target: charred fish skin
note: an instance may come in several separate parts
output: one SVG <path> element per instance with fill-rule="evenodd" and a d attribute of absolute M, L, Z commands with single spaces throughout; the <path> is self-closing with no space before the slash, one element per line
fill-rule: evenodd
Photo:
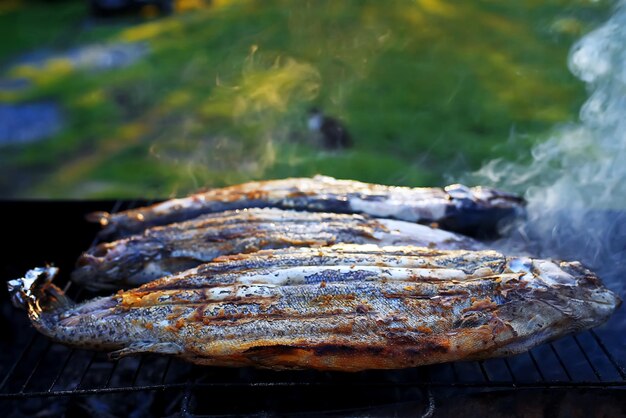
<path fill-rule="evenodd" d="M 339 180 L 324 176 L 316 176 L 312 178 L 294 178 L 246 183 L 240 185 L 216 189 L 182 198 L 170 200 L 154 205 L 113 214 L 102 212 L 93 214 L 90 219 L 100 222 L 103 227 L 102 237 L 112 238 L 132 235 L 152 226 L 181 222 L 205 214 L 237 209 L 271 207 L 319 212 L 356 213 L 425 224 L 438 223 L 442 228 L 469 234 L 485 234 L 494 233 L 500 223 L 509 218 L 524 215 L 524 202 L 520 197 L 493 189 L 481 187 L 470 188 L 460 185 L 453 185 L 446 188 L 416 188 L 385 186 L 348 180 Z"/>
<path fill-rule="evenodd" d="M 311 248 L 289 248 L 274 250 L 263 250 L 255 253 L 224 256 L 190 270 L 156 280 L 141 287 L 146 291 L 157 291 L 174 289 L 183 281 L 185 289 L 196 289 L 213 286 L 217 283 L 230 285 L 240 282 L 252 283 L 257 279 L 264 282 L 270 280 L 280 283 L 296 282 L 306 276 L 315 277 L 327 268 L 346 269 L 353 269 L 357 266 L 369 271 L 381 268 L 407 268 L 416 274 L 443 277 L 451 272 L 460 272 L 461 277 L 477 273 L 484 275 L 503 270 L 505 261 L 500 254 L 494 251 L 443 251 L 427 248 L 407 246 L 401 247 L 379 247 L 371 245 L 340 244 L 331 247 Z M 370 275 L 370 273 L 352 273 L 353 279 L 361 274 Z M 331 275 L 326 279 L 330 281 L 336 276 Z"/>
<path fill-rule="evenodd" d="M 254 208 L 206 215 L 185 222 L 147 229 L 143 233 L 109 243 L 103 243 L 85 252 L 79 259 L 71 280 L 91 289 L 119 289 L 143 284 L 155 279 L 189 269 L 223 255 L 254 252 L 258 250 L 308 246 L 319 247 L 342 243 L 390 245 L 411 245 L 442 249 L 483 249 L 483 245 L 473 239 L 449 232 L 407 222 L 372 218 L 354 214 L 314 213 L 269 208 L 263 209 Z"/>
<path fill-rule="evenodd" d="M 577 263 L 562 263 L 499 255 L 489 252 L 489 268 L 482 268 L 478 262 L 471 274 L 453 266 L 431 269 L 366 265 L 323 266 L 231 271 L 233 280 L 227 283 L 218 277 L 196 277 L 195 286 L 189 276 L 201 276 L 199 269 L 108 297 L 71 305 L 50 281 L 53 273 L 44 269 L 30 274 L 30 282 L 19 279 L 10 283 L 14 302 L 28 310 L 34 326 L 46 335 L 65 344 L 113 351 L 113 357 L 149 352 L 170 354 L 198 364 L 224 366 L 252 366 L 276 369 L 309 369 L 349 371 L 402 368 L 448 361 L 480 359 L 522 352 L 551 339 L 598 325 L 606 321 L 620 303 L 619 298 L 601 285 L 599 279 Z M 500 268 L 493 272 L 494 258 L 500 258 Z M 264 256 L 269 258 L 272 251 L 266 250 Z"/>

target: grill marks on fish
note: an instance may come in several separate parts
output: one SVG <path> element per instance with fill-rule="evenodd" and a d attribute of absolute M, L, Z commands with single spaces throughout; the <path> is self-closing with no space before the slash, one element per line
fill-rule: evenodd
<path fill-rule="evenodd" d="M 387 286 L 384 291 L 386 298 L 402 297 L 425 298 L 444 296 L 467 295 L 476 287 L 485 281 L 490 282 L 494 280 L 490 277 L 485 278 L 457 276 L 457 280 L 448 280 L 443 272 L 442 277 L 435 277 L 438 272 L 432 272 L 427 276 L 421 276 L 420 271 L 412 271 L 412 269 L 395 269 L 400 271 L 388 272 L 381 268 L 362 270 L 363 266 L 351 270 L 336 268 L 326 269 L 316 274 L 321 280 L 314 282 L 305 281 L 307 275 L 293 269 L 281 272 L 282 280 L 277 282 L 274 277 L 264 278 L 262 274 L 255 273 L 247 276 L 243 274 L 241 279 L 233 283 L 227 284 L 219 282 L 209 283 L 204 287 L 155 290 L 151 289 L 141 289 L 117 293 L 122 305 L 126 307 L 157 305 L 218 303 L 246 300 L 261 300 L 281 295 L 296 289 L 311 291 L 317 288 L 324 289 L 334 285 L 346 287 L 335 287 L 325 293 L 344 289 L 375 290 L 376 283 L 383 281 Z M 325 280 L 324 275 L 333 276 L 335 280 Z M 289 293 L 291 297 L 297 298 L 297 294 Z M 465 287 L 458 286 L 462 280 Z"/>
<path fill-rule="evenodd" d="M 354 348 L 355 340 L 382 347 L 390 343 L 415 343 L 423 337 L 449 330 L 449 317 L 455 313 L 454 304 L 457 300 L 450 300 L 450 307 L 445 303 L 432 303 L 427 293 L 420 295 L 407 289 L 402 283 L 348 285 L 344 283 L 333 283 L 323 287 L 310 285 L 273 287 L 261 297 L 249 294 L 244 303 L 238 303 L 234 300 L 224 300 L 220 302 L 188 304 L 194 296 L 201 296 L 196 302 L 202 302 L 201 291 L 179 295 L 186 303 L 153 304 L 145 300 L 136 300 L 131 307 L 121 302 L 117 311 L 125 310 L 133 317 L 151 317 L 151 322 L 134 321 L 135 326 L 149 325 L 150 330 L 177 336 L 192 343 L 191 350 L 196 347 L 204 353 L 207 349 L 201 342 L 203 336 L 217 340 L 210 347 L 216 357 L 225 346 L 237 353 L 243 348 L 263 346 L 296 344 L 302 347 L 317 346 L 318 350 L 327 346 L 340 345 Z M 455 299 L 450 292 L 445 292 L 448 299 Z M 407 304 L 403 299 L 408 297 L 412 299 Z M 475 290 L 485 287 L 483 282 Z"/>
<path fill-rule="evenodd" d="M 319 283 L 330 281 L 334 277 L 355 281 L 376 271 L 376 277 L 391 276 L 392 271 L 410 272 L 416 278 L 422 281 L 427 281 L 429 277 L 435 280 L 456 278 L 463 279 L 478 275 L 485 276 L 504 271 L 507 259 L 495 251 L 445 251 L 416 247 L 377 247 L 373 245 L 355 245 L 344 244 L 323 248 L 293 248 L 260 251 L 255 253 L 226 256 L 179 274 L 165 277 L 142 286 L 142 288 L 148 291 L 187 288 L 199 288 L 221 284 L 248 283 L 261 283 L 287 285 L 315 280 Z M 339 274 L 342 270 L 347 272 L 346 276 Z M 324 277 L 323 271 L 328 271 Z"/>
<path fill-rule="evenodd" d="M 40 331 L 54 339 L 71 345 L 115 350 L 115 357 L 145 352 L 156 352 L 175 355 L 199 364 L 230 366 L 248 365 L 275 368 L 306 368 L 347 371 L 406 367 L 455 360 L 485 358 L 524 351 L 544 341 L 605 322 L 620 300 L 600 284 L 593 274 L 579 265 L 557 264 L 546 261 L 506 257 L 494 252 L 438 251 L 411 247 L 395 248 L 389 251 L 353 245 L 319 249 L 316 256 L 315 249 L 267 250 L 256 254 L 225 257 L 192 270 L 107 297 L 72 306 L 49 280 L 52 273 L 44 269 L 10 283 L 13 302 L 27 308 L 32 322 Z M 305 265 L 317 258 L 334 260 L 327 265 Z M 305 264 L 290 265 L 290 256 Z M 379 265 L 384 259 L 395 266 Z M 342 265 L 333 265 L 340 258 Z"/>
<path fill-rule="evenodd" d="M 168 224 L 195 218 L 203 214 L 237 209 L 270 207 L 321 212 L 350 213 L 361 213 L 383 218 L 389 218 L 426 224 L 436 222 L 444 229 L 466 232 L 479 232 L 495 231 L 499 222 L 506 218 L 516 216 L 523 212 L 523 201 L 520 197 L 493 189 L 478 187 L 470 188 L 460 185 L 453 185 L 444 189 L 396 187 L 371 184 L 322 176 L 310 178 L 292 178 L 281 180 L 254 182 L 213 190 L 167 201 L 154 205 L 113 214 L 100 212 L 92 215 L 91 219 L 100 222 L 104 228 L 103 235 L 111 237 L 135 234 L 151 226 Z"/>
<path fill-rule="evenodd" d="M 483 245 L 469 238 L 449 232 L 405 222 L 371 218 L 354 214 L 312 213 L 271 209 L 251 209 L 205 215 L 193 220 L 149 229 L 141 234 L 109 243 L 103 243 L 89 250 L 79 258 L 72 280 L 94 289 L 127 287 L 144 283 L 163 276 L 194 267 L 222 255 L 248 253 L 259 250 L 299 246 L 314 247 L 343 243 L 390 245 L 417 245 L 443 249 L 481 249 Z"/>

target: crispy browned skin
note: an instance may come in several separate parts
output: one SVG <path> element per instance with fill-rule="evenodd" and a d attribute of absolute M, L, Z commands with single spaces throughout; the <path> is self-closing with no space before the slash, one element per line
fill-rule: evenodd
<path fill-rule="evenodd" d="M 487 358 L 518 353 L 550 339 L 602 324 L 621 302 L 593 274 L 576 263 L 563 263 L 504 256 L 492 251 L 437 251 L 413 247 L 336 246 L 331 248 L 269 250 L 254 254 L 225 257 L 184 273 L 155 281 L 136 289 L 73 306 L 50 281 L 55 269 L 35 269 L 25 278 L 11 281 L 9 287 L 14 303 L 27 309 L 35 328 L 54 339 L 70 345 L 115 351 L 113 357 L 145 352 L 172 354 L 198 364 L 228 366 L 256 366 L 276 369 L 295 368 L 353 371 L 357 370 L 401 368 L 447 361 Z M 298 260 L 295 264 L 283 261 L 292 257 Z"/>
<path fill-rule="evenodd" d="M 415 245 L 441 249 L 483 249 L 483 245 L 475 240 L 458 234 L 408 222 L 374 218 L 353 214 L 318 213 L 302 212 L 269 208 L 264 209 L 254 208 L 206 215 L 189 221 L 151 228 L 138 235 L 108 243 L 103 243 L 85 252 L 79 259 L 71 280 L 93 289 L 117 289 L 131 287 L 202 264 L 222 255 L 254 252 L 263 249 L 310 246 L 317 247 L 341 243 L 389 245 Z"/>
<path fill-rule="evenodd" d="M 95 213 L 91 218 L 103 224 L 103 237 L 117 237 L 135 234 L 149 227 L 192 219 L 203 214 L 238 209 L 258 207 L 271 207 L 319 212 L 350 213 L 360 213 L 382 218 L 395 219 L 425 224 L 438 223 L 441 228 L 471 234 L 483 234 L 495 231 L 502 220 L 523 214 L 523 200 L 517 196 L 493 189 L 481 187 L 468 188 L 461 185 L 452 185 L 445 188 L 420 188 L 394 187 L 347 180 L 339 180 L 324 176 L 316 176 L 312 178 L 298 178 L 253 182 L 208 191 L 183 198 L 170 200 L 154 205 L 112 214 L 106 213 Z"/>

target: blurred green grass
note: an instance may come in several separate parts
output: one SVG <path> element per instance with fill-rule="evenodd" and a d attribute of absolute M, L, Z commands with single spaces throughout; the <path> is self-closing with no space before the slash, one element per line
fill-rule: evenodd
<path fill-rule="evenodd" d="M 85 4 L 73 2 L 17 2 L 15 8 L 0 9 L 0 35 L 13 41 L 0 43 L 0 62 L 5 63 L 0 78 L 24 77 L 33 85 L 22 92 L 0 93 L 0 101 L 15 103 L 42 100 L 56 100 L 63 109 L 65 128 L 53 138 L 35 143 L 0 147 L 0 197 L 88 198 L 163 197 L 182 194 L 199 188 L 264 178 L 322 174 L 382 183 L 424 186 L 444 184 L 494 158 L 521 158 L 553 125 L 574 120 L 585 95 L 584 87 L 566 69 L 566 56 L 574 40 L 604 18 L 609 10 L 608 3 L 579 0 L 501 2 L 485 0 L 458 2 L 438 0 L 404 1 L 267 1 L 216 1 L 201 9 L 152 20 L 128 19 L 102 23 L 87 20 Z M 78 69 L 62 59 L 51 60 L 43 68 L 15 65 L 15 55 L 40 48 L 64 49 L 93 43 L 147 42 L 151 53 L 127 68 L 96 71 Z M 313 146 L 306 130 L 306 110 L 315 104 L 344 122 L 354 138 L 354 149 L 331 154 Z"/>

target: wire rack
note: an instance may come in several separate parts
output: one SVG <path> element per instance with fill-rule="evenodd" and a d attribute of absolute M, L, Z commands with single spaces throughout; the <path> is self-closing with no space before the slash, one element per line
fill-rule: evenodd
<path fill-rule="evenodd" d="M 423 413 L 428 413 L 432 400 L 431 389 L 445 389 L 465 391 L 480 390 L 573 388 L 582 389 L 626 389 L 626 375 L 622 359 L 614 355 L 615 349 L 593 330 L 560 339 L 514 357 L 474 362 L 460 362 L 395 371 L 373 371 L 350 373 L 303 371 L 276 372 L 246 368 L 197 367 L 166 356 L 146 355 L 111 361 L 102 353 L 76 349 L 53 343 L 33 330 L 25 315 L 15 315 L 16 325 L 22 332 L 5 370 L 0 372 L 0 401 L 83 397 L 92 395 L 135 394 L 150 394 L 151 398 L 170 399 L 164 410 L 186 416 L 267 410 L 341 410 L 347 405 L 361 405 L 366 398 L 371 403 L 407 402 L 420 398 Z M 91 297 L 67 284 L 66 291 L 76 299 Z M 112 210 L 133 206 L 134 202 L 118 202 Z M 245 404 L 233 405 L 233 398 L 247 399 Z"/>

